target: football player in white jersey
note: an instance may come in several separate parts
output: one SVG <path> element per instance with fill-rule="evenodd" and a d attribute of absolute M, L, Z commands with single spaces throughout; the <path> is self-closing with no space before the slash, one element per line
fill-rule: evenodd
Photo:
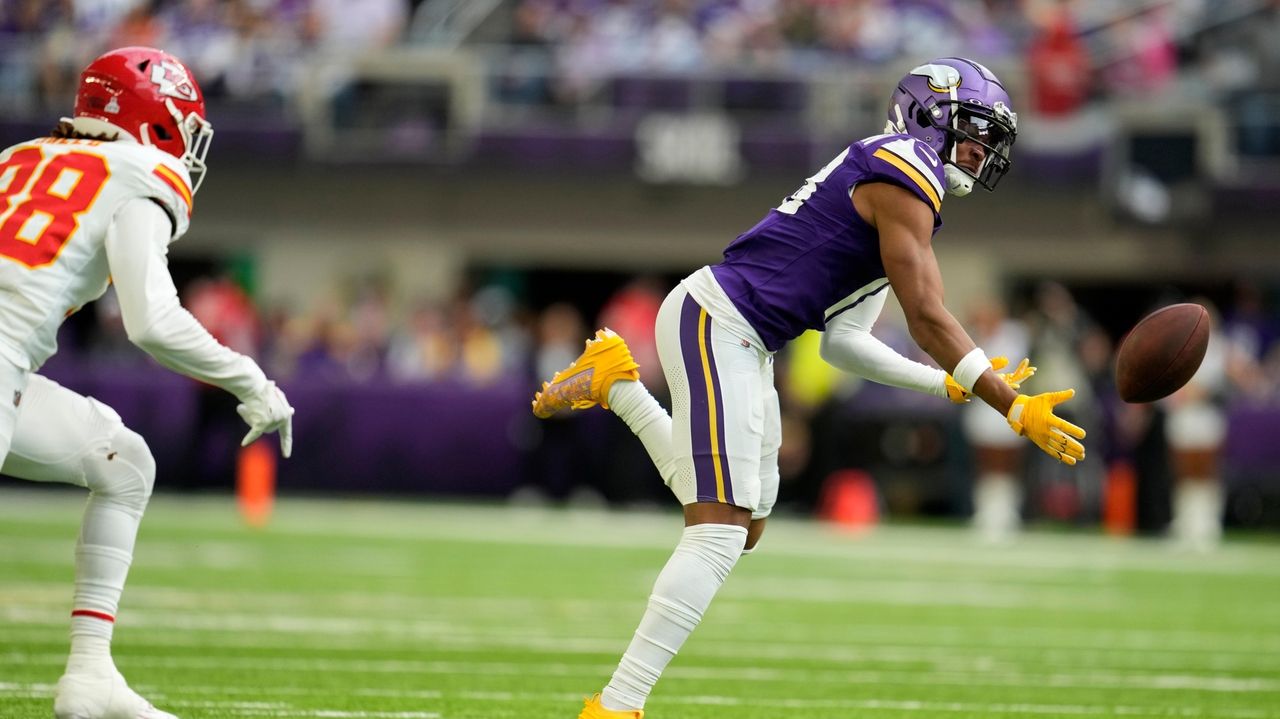
<path fill-rule="evenodd" d="M 206 119 L 202 93 L 186 67 L 174 57 L 156 49 L 133 47 L 107 52 L 82 72 L 73 118 L 64 118 L 50 135 L 0 151 L 0 398 L 0 452 L 4 474 L 33 481 L 70 483 L 88 488 L 90 495 L 75 550 L 76 572 L 69 661 L 56 689 L 54 712 L 59 719 L 174 719 L 132 691 L 114 665 L 110 650 L 114 618 L 132 557 L 136 533 L 155 480 L 155 463 L 144 439 L 127 428 L 112 408 L 69 390 L 36 373 L 56 349 L 56 333 L 66 316 L 115 285 L 128 338 L 166 367 L 234 394 L 241 402 L 237 409 L 250 428 L 245 445 L 267 432 L 279 432 L 282 455 L 290 455 L 292 406 L 252 359 L 220 345 L 181 305 L 167 266 L 167 247 L 188 230 L 193 197 L 203 178 L 212 127 Z"/>

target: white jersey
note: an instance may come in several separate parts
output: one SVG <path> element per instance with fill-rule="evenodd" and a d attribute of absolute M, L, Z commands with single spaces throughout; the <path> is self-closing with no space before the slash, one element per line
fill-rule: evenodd
<path fill-rule="evenodd" d="M 132 143 L 43 138 L 13 146 L 0 153 L 0 355 L 22 368 L 37 370 L 56 350 L 56 332 L 67 316 L 102 295 L 111 280 L 105 246 L 117 212 L 133 199 L 154 200 L 171 219 L 173 242 L 188 229 L 192 203 L 191 183 L 187 169 L 177 158 L 153 147 Z"/>

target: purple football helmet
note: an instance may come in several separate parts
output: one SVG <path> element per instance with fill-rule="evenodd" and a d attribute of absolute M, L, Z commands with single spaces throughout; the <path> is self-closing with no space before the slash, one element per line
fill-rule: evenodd
<path fill-rule="evenodd" d="M 1010 167 L 1009 151 L 1016 138 L 1016 117 L 1006 90 L 993 73 L 981 64 L 962 58 L 940 58 L 913 69 L 900 81 L 890 100 L 886 132 L 910 135 L 930 146 L 943 159 L 949 193 L 959 196 L 969 194 L 975 181 L 991 191 Z M 985 157 L 976 175 L 956 164 L 956 146 L 964 140 L 974 141 L 985 149 Z"/>

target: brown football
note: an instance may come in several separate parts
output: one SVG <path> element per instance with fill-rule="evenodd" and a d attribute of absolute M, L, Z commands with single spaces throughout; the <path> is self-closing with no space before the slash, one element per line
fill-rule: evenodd
<path fill-rule="evenodd" d="M 1117 387 L 1122 400 L 1131 403 L 1147 403 L 1168 396 L 1187 383 L 1199 367 L 1206 353 L 1210 329 L 1210 316 L 1203 306 L 1191 302 L 1164 307 L 1146 316 L 1124 337 L 1119 348 L 1115 370 Z"/>

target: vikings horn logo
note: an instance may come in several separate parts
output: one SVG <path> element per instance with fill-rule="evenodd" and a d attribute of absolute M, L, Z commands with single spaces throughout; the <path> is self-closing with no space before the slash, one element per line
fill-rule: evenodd
<path fill-rule="evenodd" d="M 192 102 L 197 100 L 196 90 L 184 68 L 178 64 L 168 61 L 160 61 L 152 64 L 150 80 L 158 86 L 158 92 L 162 95 L 176 98 L 182 100 Z"/>
<path fill-rule="evenodd" d="M 911 70 L 911 74 L 926 77 L 931 90 L 938 93 L 944 93 L 949 92 L 961 84 L 961 73 L 956 69 L 947 65 L 935 64 L 925 64 Z"/>

